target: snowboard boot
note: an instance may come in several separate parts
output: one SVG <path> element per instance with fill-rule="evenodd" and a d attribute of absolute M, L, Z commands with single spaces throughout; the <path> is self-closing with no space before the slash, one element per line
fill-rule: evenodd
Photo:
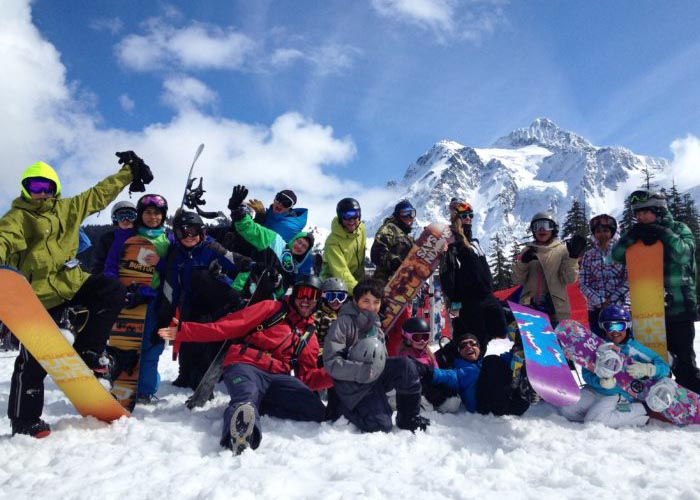
<path fill-rule="evenodd" d="M 430 424 L 430 420 L 419 415 L 420 410 L 421 392 L 417 393 L 396 393 L 396 400 L 397 409 L 396 424 L 398 428 L 414 432 L 419 429 L 425 431 Z"/>
<path fill-rule="evenodd" d="M 404 430 L 410 430 L 413 434 L 417 430 L 426 431 L 431 422 L 428 418 L 423 417 L 420 415 L 405 415 L 397 412 L 396 423 L 397 427 Z"/>
<path fill-rule="evenodd" d="M 50 425 L 41 419 L 32 420 L 14 419 L 11 421 L 12 431 L 12 435 L 19 434 L 28 435 L 35 438 L 40 439 L 48 436 L 51 432 Z"/>
<path fill-rule="evenodd" d="M 518 390 L 520 395 L 522 399 L 526 401 L 532 405 L 535 405 L 541 401 L 541 398 L 535 391 L 532 387 L 528 379 L 525 365 L 523 365 L 519 371 L 519 377 Z"/>
<path fill-rule="evenodd" d="M 233 452 L 234 456 L 238 456 L 246 449 L 250 447 L 253 449 L 257 448 L 260 440 L 255 428 L 255 409 L 251 403 L 243 403 L 236 408 L 232 415 L 230 423 L 230 437 L 228 445 Z"/>

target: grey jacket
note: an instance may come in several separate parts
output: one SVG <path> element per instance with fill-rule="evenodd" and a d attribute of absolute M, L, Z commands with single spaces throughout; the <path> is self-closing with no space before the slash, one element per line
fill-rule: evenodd
<path fill-rule="evenodd" d="M 340 309 L 337 319 L 331 326 L 325 339 L 323 351 L 324 370 L 332 377 L 336 391 L 342 403 L 351 410 L 371 391 L 374 384 L 369 383 L 371 364 L 346 359 L 350 348 L 359 340 L 366 337 L 375 335 L 385 343 L 385 336 L 380 326 L 379 316 L 373 313 L 359 309 L 351 300 Z"/>

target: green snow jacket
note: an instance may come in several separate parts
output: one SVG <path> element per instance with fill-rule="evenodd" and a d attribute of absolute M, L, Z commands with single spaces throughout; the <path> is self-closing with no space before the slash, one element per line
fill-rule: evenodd
<path fill-rule="evenodd" d="M 77 266 L 68 269 L 64 264 L 77 256 L 80 225 L 88 216 L 105 208 L 132 180 L 130 166 L 124 166 L 118 173 L 110 176 L 82 193 L 70 198 L 55 198 L 44 200 L 25 199 L 22 195 L 14 200 L 9 211 L 0 218 L 0 263 L 16 268 L 26 276 L 44 307 L 51 308 L 71 299 L 90 275 Z M 37 171 L 36 176 L 47 176 Z"/>
<path fill-rule="evenodd" d="M 676 320 L 696 320 L 697 316 L 695 245 L 695 239 L 690 229 L 686 224 L 674 220 L 672 215 L 668 212 L 664 215 L 657 218 L 657 223 L 670 230 L 660 238 L 664 249 L 663 255 L 665 299 L 666 304 L 665 313 L 667 319 Z M 627 248 L 636 241 L 626 233 L 621 236 L 619 241 L 612 251 L 612 260 L 626 265 L 625 253 Z"/>
<path fill-rule="evenodd" d="M 360 222 L 357 229 L 352 233 L 348 233 L 342 226 L 336 216 L 332 222 L 331 232 L 325 242 L 323 254 L 323 263 L 321 273 L 321 281 L 331 277 L 336 277 L 342 280 L 351 292 L 357 283 L 364 278 L 365 274 L 364 264 L 366 243 L 366 232 L 364 223 Z"/>

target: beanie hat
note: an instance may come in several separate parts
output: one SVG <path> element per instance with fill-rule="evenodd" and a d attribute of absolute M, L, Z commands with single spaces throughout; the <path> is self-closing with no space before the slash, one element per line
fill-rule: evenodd
<path fill-rule="evenodd" d="M 275 197 L 275 201 L 277 201 L 281 204 L 287 208 L 291 208 L 296 205 L 297 201 L 297 197 L 295 193 L 291 190 L 283 190 L 278 192 Z"/>

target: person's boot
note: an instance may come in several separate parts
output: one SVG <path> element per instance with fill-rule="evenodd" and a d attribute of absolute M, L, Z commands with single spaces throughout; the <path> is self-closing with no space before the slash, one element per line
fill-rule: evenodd
<path fill-rule="evenodd" d="M 236 407 L 232 415 L 230 423 L 230 439 L 226 442 L 221 442 L 225 447 L 230 448 L 235 456 L 239 455 L 249 447 L 256 449 L 260 440 L 258 436 L 256 439 L 255 422 L 255 410 L 252 403 L 244 403 Z"/>
<path fill-rule="evenodd" d="M 51 432 L 49 424 L 39 418 L 34 420 L 14 419 L 11 421 L 12 431 L 12 435 L 19 434 L 28 435 L 35 438 L 40 439 L 48 436 Z"/>
<path fill-rule="evenodd" d="M 419 415 L 420 410 L 421 393 L 396 393 L 396 403 L 397 409 L 396 424 L 400 429 L 409 430 L 414 433 L 418 429 L 425 431 L 430 424 L 430 420 Z"/>

